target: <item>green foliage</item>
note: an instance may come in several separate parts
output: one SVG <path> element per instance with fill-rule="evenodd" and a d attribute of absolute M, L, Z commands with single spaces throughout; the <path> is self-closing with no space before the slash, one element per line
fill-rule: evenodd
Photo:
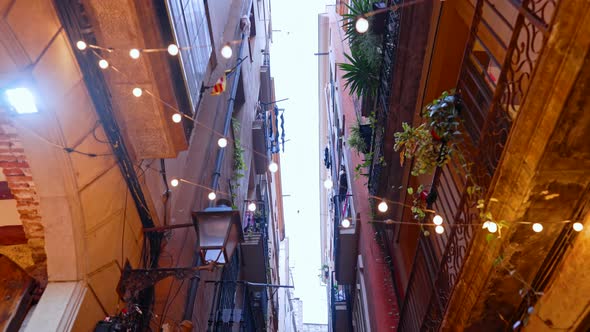
<path fill-rule="evenodd" d="M 441 96 L 425 107 L 422 113 L 432 134 L 435 139 L 445 142 L 453 142 L 459 139 L 461 135 L 459 128 L 461 121 L 459 113 L 459 110 L 461 103 L 458 96 L 454 95 L 454 91 L 450 92 L 446 91 L 441 94 Z"/>
<path fill-rule="evenodd" d="M 395 138 L 394 151 L 400 151 L 400 160 L 402 165 L 406 159 L 414 158 L 414 164 L 412 170 L 412 175 L 416 176 L 422 174 L 432 174 L 436 167 L 440 167 L 447 163 L 455 152 L 456 146 L 460 141 L 461 137 L 461 133 L 459 129 L 461 122 L 459 115 L 459 110 L 461 103 L 459 97 L 445 91 L 441 96 L 425 107 L 422 113 L 424 122 L 417 127 L 413 127 L 406 123 L 402 124 L 403 131 L 394 134 Z"/>
<path fill-rule="evenodd" d="M 352 148 L 356 150 L 357 152 L 362 153 L 367 150 L 366 142 L 362 136 L 359 122 L 356 122 L 355 124 L 351 126 L 350 130 L 350 135 L 347 141 L 347 144 Z"/>
<path fill-rule="evenodd" d="M 244 149 L 242 148 L 240 138 L 239 140 L 240 125 L 236 118 L 232 118 L 232 126 L 234 139 L 233 162 L 233 173 L 230 182 L 230 187 L 232 203 L 234 209 L 238 207 L 235 206 L 235 201 L 237 197 L 237 193 L 240 187 L 239 180 L 245 176 L 244 172 L 246 168 L 244 157 Z"/>
<path fill-rule="evenodd" d="M 361 175 L 368 175 L 365 173 L 363 173 L 363 169 L 364 170 L 368 171 L 372 164 L 373 160 L 373 154 L 374 153 L 370 152 L 366 154 L 365 153 L 365 158 L 363 162 L 363 163 L 356 165 L 355 170 L 355 178 L 357 178 Z"/>
<path fill-rule="evenodd" d="M 376 95 L 379 82 L 379 77 L 380 63 L 373 61 L 370 52 L 375 52 L 375 50 L 368 49 L 360 50 L 352 48 L 351 55 L 345 54 L 345 56 L 349 63 L 338 63 L 339 68 L 345 72 L 343 78 L 345 81 L 345 86 L 351 94 L 356 95 L 359 99 L 363 96 L 374 96 Z"/>
<path fill-rule="evenodd" d="M 365 17 L 369 22 L 369 27 L 373 26 L 374 15 L 364 15 L 372 11 L 373 0 L 352 0 L 348 6 L 348 13 L 343 15 L 342 21 L 345 32 L 345 40 L 349 41 L 351 55 L 345 54 L 349 63 L 342 63 L 338 64 L 340 69 L 344 71 L 345 88 L 349 89 L 350 94 L 355 95 L 359 98 L 364 97 L 372 97 L 376 96 L 379 83 L 379 79 L 382 60 L 382 37 L 374 33 L 371 29 L 365 33 L 360 34 L 356 31 L 355 26 L 356 20 L 360 17 Z"/>
<path fill-rule="evenodd" d="M 395 140 L 394 151 L 400 151 L 400 163 L 403 164 L 406 159 L 414 158 L 414 164 L 411 173 L 415 176 L 428 173 L 429 174 L 433 172 L 435 167 L 439 165 L 438 159 L 439 153 L 437 147 L 425 123 L 417 127 L 413 127 L 406 123 L 402 123 L 403 131 L 394 134 Z"/>
<path fill-rule="evenodd" d="M 426 205 L 426 201 L 422 199 L 421 194 L 424 189 L 424 185 L 420 185 L 415 189 L 409 186 L 406 190 L 409 196 L 411 196 L 412 200 L 412 204 L 411 211 L 415 220 L 420 221 L 424 220 L 426 216 L 427 207 Z"/>

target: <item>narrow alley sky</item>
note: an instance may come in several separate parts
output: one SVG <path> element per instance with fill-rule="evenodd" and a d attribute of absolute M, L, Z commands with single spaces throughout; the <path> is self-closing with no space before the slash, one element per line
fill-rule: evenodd
<path fill-rule="evenodd" d="M 290 242 L 290 266 L 292 267 L 295 289 L 295 296 L 303 300 L 303 322 L 308 323 L 327 323 L 327 296 L 325 286 L 321 286 L 319 277 L 321 265 L 319 201 L 318 92 L 318 60 L 315 54 L 318 48 L 318 14 L 326 11 L 325 4 L 334 4 L 335 0 L 272 0 L 271 8 L 272 12 L 273 43 L 271 47 L 271 74 L 275 79 L 276 99 L 289 98 L 289 100 L 278 104 L 279 108 L 285 109 L 285 128 L 286 134 L 285 153 L 281 158 L 284 209 L 286 224 L 286 233 Z"/>

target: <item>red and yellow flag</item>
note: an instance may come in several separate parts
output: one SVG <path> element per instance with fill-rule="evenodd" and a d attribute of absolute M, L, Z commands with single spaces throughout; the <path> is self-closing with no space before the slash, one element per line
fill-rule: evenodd
<path fill-rule="evenodd" d="M 210 94 L 213 96 L 219 95 L 224 92 L 226 87 L 227 73 L 224 73 L 222 77 L 220 77 L 212 87 Z"/>

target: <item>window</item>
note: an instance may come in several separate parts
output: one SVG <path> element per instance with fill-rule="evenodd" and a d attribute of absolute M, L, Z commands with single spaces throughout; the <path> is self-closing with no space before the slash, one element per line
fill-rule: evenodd
<path fill-rule="evenodd" d="M 190 97 L 193 110 L 199 102 L 200 88 L 204 79 L 212 50 L 212 46 L 204 0 L 170 0 L 168 1 L 171 20 L 177 43 L 182 49 L 180 53 L 181 61 L 183 69 L 185 81 Z"/>

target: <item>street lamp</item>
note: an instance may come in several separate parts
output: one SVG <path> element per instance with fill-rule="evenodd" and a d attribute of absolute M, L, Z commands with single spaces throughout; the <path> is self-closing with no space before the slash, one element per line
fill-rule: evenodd
<path fill-rule="evenodd" d="M 224 264 L 229 262 L 238 244 L 244 241 L 239 214 L 238 210 L 233 210 L 226 206 L 206 208 L 206 210 L 192 213 L 193 224 L 198 235 L 200 246 L 200 252 L 202 261 L 207 263 L 214 262 L 217 264 Z"/>
<path fill-rule="evenodd" d="M 198 238 L 202 265 L 193 267 L 138 269 L 132 269 L 129 262 L 126 263 L 116 290 L 123 300 L 128 301 L 138 297 L 139 292 L 170 276 L 174 276 L 178 280 L 198 278 L 200 270 L 213 271 L 218 266 L 229 262 L 239 243 L 244 241 L 239 214 L 238 210 L 233 210 L 229 207 L 223 205 L 221 206 L 208 208 L 202 211 L 192 213 L 192 223 L 157 227 L 144 229 L 144 232 L 162 231 L 175 228 L 194 227 Z"/>

